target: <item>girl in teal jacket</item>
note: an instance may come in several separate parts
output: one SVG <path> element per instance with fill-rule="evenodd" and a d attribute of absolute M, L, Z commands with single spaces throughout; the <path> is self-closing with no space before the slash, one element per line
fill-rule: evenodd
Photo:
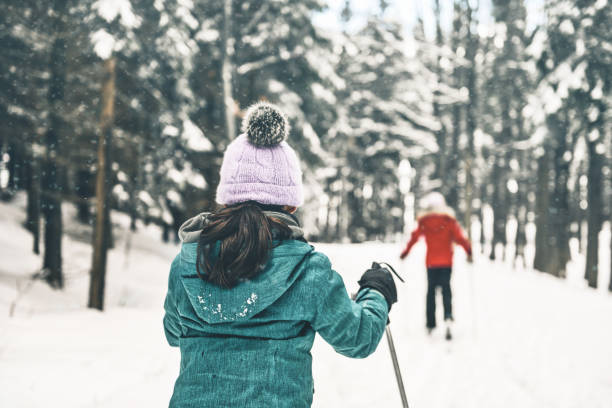
<path fill-rule="evenodd" d="M 367 270 L 359 281 L 360 289 L 354 300 L 350 299 L 340 275 L 333 270 L 327 256 L 317 252 L 304 240 L 302 230 L 292 213 L 304 202 L 298 157 L 284 140 L 289 132 L 286 118 L 275 105 L 260 103 L 250 108 L 243 122 L 243 134 L 230 144 L 225 152 L 216 201 L 224 207 L 213 213 L 203 213 L 185 222 L 179 232 L 182 243 L 181 250 L 172 263 L 165 305 L 164 328 L 169 345 L 181 348 L 180 372 L 175 384 L 169 407 L 268 407 L 289 408 L 310 407 L 314 391 L 311 367 L 311 351 L 316 331 L 338 352 L 349 357 L 362 358 L 372 354 L 382 337 L 391 305 L 397 300 L 396 289 L 389 271 L 383 268 Z"/>

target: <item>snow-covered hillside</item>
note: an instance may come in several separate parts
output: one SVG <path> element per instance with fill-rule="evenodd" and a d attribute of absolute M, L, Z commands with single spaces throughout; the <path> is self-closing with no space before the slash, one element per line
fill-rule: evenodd
<path fill-rule="evenodd" d="M 503 264 L 493 264 L 477 257 L 474 265 L 467 264 L 458 250 L 453 278 L 456 339 L 447 343 L 437 331 L 431 338 L 424 333 L 425 271 L 423 265 L 424 248 L 420 243 L 403 264 L 397 258 L 402 245 L 371 243 L 359 245 L 314 245 L 331 257 L 333 265 L 343 276 L 350 291 L 357 289 L 356 280 L 372 260 L 392 262 L 407 281 L 399 287 L 399 301 L 391 311 L 391 326 L 411 407 L 431 408 L 504 407 L 605 408 L 612 402 L 612 296 L 602 291 L 597 292 L 528 270 L 518 272 Z M 116 248 L 110 252 L 105 313 L 85 309 L 91 254 L 87 229 L 69 222 L 64 243 L 64 257 L 67 287 L 64 291 L 54 291 L 41 282 L 28 279 L 41 263 L 30 251 L 30 236 L 19 224 L 24 218 L 22 206 L 0 204 L 0 407 L 166 407 L 180 363 L 178 351 L 166 345 L 161 324 L 163 300 L 170 261 L 179 247 L 160 243 L 158 229 L 144 226 L 131 236 L 123 226 L 127 221 L 116 215 Z M 373 356 L 364 360 L 351 360 L 338 355 L 318 337 L 313 352 L 315 386 L 314 407 L 401 407 L 389 354 L 385 338 Z M 69 207 L 65 219 L 72 219 Z"/>

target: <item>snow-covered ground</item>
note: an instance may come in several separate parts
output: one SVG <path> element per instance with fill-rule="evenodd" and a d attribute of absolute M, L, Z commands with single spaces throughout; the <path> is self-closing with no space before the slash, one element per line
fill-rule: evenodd
<path fill-rule="evenodd" d="M 424 248 L 420 243 L 403 264 L 397 258 L 402 245 L 371 243 L 359 245 L 315 245 L 329 256 L 351 291 L 356 289 L 356 280 L 373 259 L 393 263 L 407 281 L 399 287 L 399 301 L 391 311 L 391 326 L 410 405 L 417 408 L 516 407 L 593 408 L 610 406 L 612 398 L 612 296 L 603 291 L 597 291 L 528 270 L 515 271 L 508 266 L 477 257 L 474 266 L 466 263 L 463 254 L 457 251 L 453 281 L 455 318 L 455 340 L 446 342 L 439 331 L 429 338 L 424 331 L 425 270 L 423 266 Z M 38 257 L 30 253 L 31 237 L 19 224 L 24 218 L 22 206 L 0 204 L 0 407 L 167 407 L 179 362 L 178 350 L 166 345 L 161 324 L 163 300 L 169 264 L 179 247 L 161 243 L 158 229 L 144 226 L 133 236 L 124 228 L 128 220 L 116 215 L 116 249 L 110 252 L 105 313 L 85 309 L 91 253 L 88 230 L 69 221 L 63 246 L 67 288 L 58 292 L 28 277 L 41 265 Z M 401 407 L 399 395 L 385 338 L 370 359 L 351 360 L 338 355 L 318 337 L 313 350 L 315 385 L 314 407 Z M 72 217 L 72 209 L 66 206 L 66 220 Z"/>

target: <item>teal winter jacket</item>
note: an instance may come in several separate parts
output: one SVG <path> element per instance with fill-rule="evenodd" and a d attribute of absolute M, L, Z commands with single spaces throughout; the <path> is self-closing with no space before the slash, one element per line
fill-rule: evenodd
<path fill-rule="evenodd" d="M 360 291 L 354 301 L 350 299 L 341 276 L 332 269 L 328 258 L 299 238 L 281 241 L 272 251 L 265 269 L 257 276 L 228 290 L 200 279 L 196 273 L 197 237 L 207 216 L 202 213 L 185 223 L 181 229 L 182 247 L 171 266 L 163 320 L 166 337 L 170 345 L 179 347 L 181 354 L 180 370 L 170 403 L 171 408 L 188 407 L 293 408 L 310 407 L 314 392 L 310 353 L 316 332 L 338 352 L 348 357 L 363 358 L 374 352 L 382 336 L 387 320 L 388 306 L 381 293 L 367 288 Z M 296 224 L 291 226 L 293 231 L 300 231 Z"/>

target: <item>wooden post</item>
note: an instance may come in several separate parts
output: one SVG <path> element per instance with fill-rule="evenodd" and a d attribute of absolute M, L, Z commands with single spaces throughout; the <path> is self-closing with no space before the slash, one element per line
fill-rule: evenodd
<path fill-rule="evenodd" d="M 110 233 L 110 224 L 109 220 L 110 210 L 108 203 L 110 166 L 110 151 L 114 110 L 115 88 L 115 69 L 116 61 L 113 56 L 104 61 L 104 77 L 102 89 L 102 107 L 100 123 L 100 131 L 98 149 L 98 163 L 96 183 L 96 219 L 93 240 L 93 254 L 88 307 L 103 310 L 107 253 Z"/>

